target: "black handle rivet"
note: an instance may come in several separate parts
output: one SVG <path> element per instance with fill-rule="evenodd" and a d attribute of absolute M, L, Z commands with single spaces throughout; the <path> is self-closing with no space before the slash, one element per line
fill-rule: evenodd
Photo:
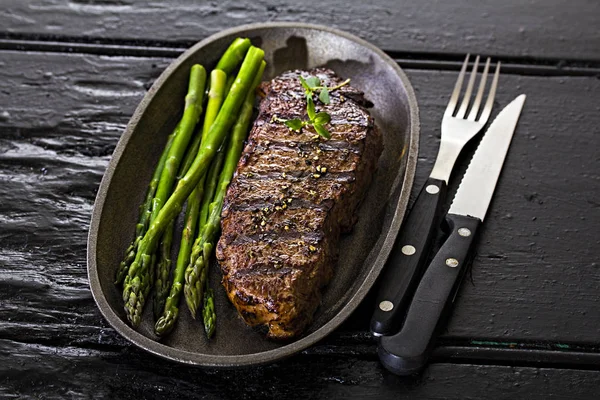
<path fill-rule="evenodd" d="M 464 228 L 458 228 L 458 234 L 463 237 L 467 237 L 471 235 L 471 231 L 467 228 L 462 227 Z"/>
<path fill-rule="evenodd" d="M 393 303 L 387 300 L 386 300 L 379 302 L 379 307 L 382 311 L 387 312 L 391 311 L 392 310 L 394 306 Z"/>
<path fill-rule="evenodd" d="M 440 190 L 438 186 L 431 184 L 433 185 L 428 185 L 426 188 L 426 192 L 430 194 L 437 194 L 439 191 Z"/>
<path fill-rule="evenodd" d="M 453 268 L 457 267 L 459 263 L 457 259 L 453 258 L 449 258 L 447 259 L 446 260 L 446 265 L 449 267 Z"/>
<path fill-rule="evenodd" d="M 414 246 L 410 245 L 404 245 L 401 250 L 403 254 L 409 256 L 415 254 L 416 250 Z"/>

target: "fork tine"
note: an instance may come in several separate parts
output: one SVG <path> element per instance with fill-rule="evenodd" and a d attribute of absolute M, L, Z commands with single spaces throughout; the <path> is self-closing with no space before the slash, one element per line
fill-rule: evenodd
<path fill-rule="evenodd" d="M 485 124 L 490 116 L 491 112 L 496 91 L 501 63 L 498 61 L 496 68 L 494 76 L 488 97 L 481 116 L 478 121 L 483 124 Z"/>
<path fill-rule="evenodd" d="M 462 85 L 470 54 L 467 54 L 465 60 L 463 64 L 458 78 L 455 84 L 455 86 L 450 99 L 444 115 L 446 117 L 451 117 L 455 109 L 458 99 Z"/>
<path fill-rule="evenodd" d="M 469 121 L 475 121 L 477 117 L 479 111 L 479 107 L 481 102 L 487 79 L 490 63 L 490 59 L 488 56 L 479 86 L 478 91 L 470 112 L 468 118 Z"/>
<path fill-rule="evenodd" d="M 477 56 L 474 63 L 470 76 L 466 90 L 459 110 L 456 115 L 456 118 L 464 118 L 469 104 L 474 84 L 475 78 L 477 74 L 478 65 L 480 57 Z"/>

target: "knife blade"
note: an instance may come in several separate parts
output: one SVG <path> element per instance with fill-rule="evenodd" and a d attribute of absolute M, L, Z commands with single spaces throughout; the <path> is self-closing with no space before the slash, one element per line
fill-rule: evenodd
<path fill-rule="evenodd" d="M 500 112 L 483 137 L 469 165 L 446 217 L 450 233 L 426 270 L 416 290 L 409 307 L 401 330 L 395 335 L 381 337 L 378 348 L 378 355 L 383 365 L 390 371 L 399 375 L 407 375 L 418 372 L 425 364 L 434 344 L 436 335 L 445 324 L 445 320 L 450 309 L 473 254 L 475 240 L 478 229 L 482 223 L 490 203 L 526 97 L 521 95 L 516 98 Z"/>

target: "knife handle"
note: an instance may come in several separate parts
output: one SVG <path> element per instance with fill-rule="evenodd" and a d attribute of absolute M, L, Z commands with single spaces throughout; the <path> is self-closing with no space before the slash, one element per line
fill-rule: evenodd
<path fill-rule="evenodd" d="M 371 331 L 374 336 L 387 335 L 398 331 L 405 313 L 407 304 L 423 272 L 432 239 L 440 224 L 440 219 L 443 203 L 445 199 L 447 186 L 445 181 L 432 178 L 429 178 L 421 190 L 414 204 L 402 226 L 401 232 L 394 244 L 383 273 L 379 279 L 379 286 L 376 307 L 371 320 Z"/>
<path fill-rule="evenodd" d="M 378 349 L 379 358 L 386 368 L 397 375 L 407 375 L 418 372 L 426 363 L 435 341 L 435 337 L 444 326 L 461 281 L 464 276 L 471 259 L 476 234 L 481 222 L 478 218 L 449 214 L 446 218 L 452 231 L 428 267 L 416 291 L 406 316 L 402 329 L 397 334 L 381 338 Z"/>

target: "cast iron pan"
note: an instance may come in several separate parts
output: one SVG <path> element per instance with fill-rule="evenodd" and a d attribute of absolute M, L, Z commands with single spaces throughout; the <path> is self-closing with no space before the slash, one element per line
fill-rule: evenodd
<path fill-rule="evenodd" d="M 88 273 L 92 293 L 103 315 L 120 334 L 138 346 L 154 354 L 183 363 L 215 367 L 232 367 L 268 363 L 301 351 L 322 339 L 342 323 L 359 304 L 374 283 L 384 265 L 403 219 L 413 180 L 417 160 L 419 131 L 418 108 L 413 90 L 406 76 L 395 62 L 374 46 L 350 34 L 322 26 L 292 23 L 267 23 L 242 26 L 221 32 L 200 42 L 185 52 L 163 72 L 140 103 L 119 142 L 102 180 L 94 207 L 88 239 Z M 137 331 L 127 325 L 120 291 L 113 284 L 116 268 L 133 236 L 138 210 L 154 167 L 168 135 L 177 123 L 182 111 L 189 70 L 194 63 L 203 64 L 209 72 L 226 47 L 237 37 L 248 37 L 265 51 L 267 64 L 265 78 L 269 79 L 288 69 L 329 66 L 342 77 L 352 79 L 352 85 L 362 90 L 374 105 L 371 111 L 383 134 L 385 149 L 379 161 L 377 172 L 360 209 L 358 222 L 352 233 L 342 238 L 339 260 L 333 280 L 325 290 L 322 303 L 309 330 L 294 342 L 283 343 L 267 340 L 263 333 L 245 325 L 227 299 L 220 283 L 220 273 L 216 265 L 211 266 L 209 282 L 216 291 L 217 327 L 215 337 L 209 341 L 205 337 L 201 323 L 192 319 L 182 298 L 179 322 L 171 335 L 160 341 L 154 336 L 150 304 L 146 308 L 143 322 Z"/>

